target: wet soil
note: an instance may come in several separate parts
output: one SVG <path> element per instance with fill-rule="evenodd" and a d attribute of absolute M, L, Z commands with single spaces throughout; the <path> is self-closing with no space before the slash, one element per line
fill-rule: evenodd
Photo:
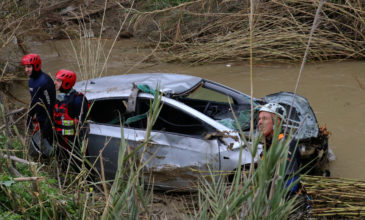
<path fill-rule="evenodd" d="M 306 64 L 300 80 L 297 92 L 308 99 L 317 117 L 319 125 L 326 125 L 331 134 L 329 144 L 336 156 L 336 160 L 331 163 L 330 167 L 331 175 L 337 177 L 365 180 L 365 173 L 363 169 L 365 162 L 362 137 L 365 133 L 364 119 L 365 113 L 365 61 L 344 62 L 338 61 L 325 63 Z M 152 57 L 159 55 L 152 52 L 153 48 L 149 49 L 143 46 L 137 41 L 133 39 L 123 40 L 117 41 L 108 63 L 106 75 L 113 75 L 130 73 L 163 72 L 189 74 L 206 78 L 226 85 L 246 93 L 250 95 L 250 69 L 248 63 L 225 63 L 194 66 L 187 64 L 156 63 Z M 253 96 L 258 97 L 281 91 L 294 91 L 298 76 L 300 64 L 287 65 L 269 64 L 262 65 L 254 64 L 253 75 Z M 34 42 L 30 44 L 30 50 L 41 55 L 43 63 L 43 70 L 53 76 L 61 68 L 71 69 L 79 72 L 75 57 L 68 40 L 54 40 L 43 42 Z M 11 94 L 18 99 L 28 103 L 29 98 L 27 85 L 23 82 L 15 84 Z M 106 41 L 105 53 L 113 41 Z"/>

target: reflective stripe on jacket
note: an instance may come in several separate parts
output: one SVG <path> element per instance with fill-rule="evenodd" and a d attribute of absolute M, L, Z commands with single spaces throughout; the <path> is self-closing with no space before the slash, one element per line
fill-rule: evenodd
<path fill-rule="evenodd" d="M 54 108 L 54 113 L 53 117 L 54 117 L 55 128 L 56 132 L 63 135 L 64 136 L 74 136 L 76 133 L 76 128 L 79 124 L 79 120 L 78 116 L 79 114 L 74 113 L 70 115 L 70 109 L 76 97 L 81 96 L 83 97 L 83 94 L 75 91 L 73 90 L 70 95 L 65 100 L 57 102 Z M 87 103 L 87 109 L 89 105 L 87 101 Z M 76 115 L 72 117 L 71 116 L 71 115 Z"/>
<path fill-rule="evenodd" d="M 55 129 L 57 133 L 64 135 L 70 136 L 74 136 L 75 134 L 75 129 L 79 122 L 78 118 L 71 118 L 68 112 L 68 109 L 69 105 L 65 105 L 68 103 L 62 102 L 56 104 L 54 110 L 54 117 Z"/>

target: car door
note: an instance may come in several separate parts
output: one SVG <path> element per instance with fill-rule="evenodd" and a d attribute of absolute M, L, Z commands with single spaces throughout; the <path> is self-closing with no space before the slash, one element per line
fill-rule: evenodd
<path fill-rule="evenodd" d="M 219 143 L 217 138 L 206 140 L 204 135 L 216 130 L 192 113 L 196 111 L 189 112 L 189 108 L 181 108 L 181 105 L 173 105 L 178 103 L 174 100 L 163 99 L 166 101 L 162 103 L 162 109 L 152 129 L 149 142 L 144 149 L 144 161 L 146 162 L 145 171 L 146 175 L 152 175 L 155 187 L 169 188 L 194 187 L 198 182 L 199 176 L 209 175 L 209 170 L 219 170 Z M 137 102 L 137 108 L 139 112 L 148 112 L 150 103 L 153 101 L 148 98 L 139 98 Z M 136 128 L 136 133 L 145 132 Z"/>
<path fill-rule="evenodd" d="M 103 167 L 105 178 L 108 180 L 114 179 L 118 163 L 118 157 L 121 141 L 121 123 L 124 123 L 127 118 L 133 117 L 134 113 L 126 113 L 127 98 L 120 97 L 116 98 L 108 98 L 96 100 L 93 100 L 90 110 L 90 131 L 88 137 L 87 156 L 90 162 L 101 172 Z M 133 127 L 128 126 L 124 128 L 124 133 L 126 140 L 131 146 L 135 146 L 138 143 L 144 140 L 145 135 L 143 130 L 137 131 L 136 126 L 138 129 L 138 122 L 136 123 L 132 123 Z M 104 164 L 100 164 L 102 160 Z"/>

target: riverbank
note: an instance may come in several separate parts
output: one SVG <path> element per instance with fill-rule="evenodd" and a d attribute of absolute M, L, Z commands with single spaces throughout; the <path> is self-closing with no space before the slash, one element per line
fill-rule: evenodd
<path fill-rule="evenodd" d="M 197 64 L 217 62 L 233 62 L 249 60 L 250 54 L 250 48 L 252 48 L 254 61 L 258 63 L 273 62 L 293 63 L 301 61 L 304 53 L 317 8 L 320 0 L 290 1 L 263 1 L 255 2 L 253 21 L 255 25 L 252 34 L 253 41 L 250 43 L 249 17 L 250 5 L 246 2 L 232 0 L 226 1 L 220 1 L 198 0 L 164 1 L 157 4 L 158 1 L 111 1 L 97 0 L 76 2 L 67 0 L 62 2 L 54 1 L 30 1 L 26 4 L 21 4 L 11 1 L 7 1 L 0 16 L 2 32 L 0 33 L 2 54 L 7 56 L 0 56 L 0 64 L 9 61 L 9 69 L 17 62 L 18 57 L 22 54 L 31 52 L 27 42 L 60 39 L 101 38 L 118 40 L 128 38 L 133 38 L 149 45 L 154 51 L 156 55 L 149 58 L 157 62 L 176 62 L 188 64 Z M 319 23 L 314 34 L 308 56 L 308 61 L 322 61 L 335 60 L 364 59 L 365 35 L 363 34 L 365 29 L 365 2 L 352 0 L 354 1 L 326 1 L 318 17 Z"/>

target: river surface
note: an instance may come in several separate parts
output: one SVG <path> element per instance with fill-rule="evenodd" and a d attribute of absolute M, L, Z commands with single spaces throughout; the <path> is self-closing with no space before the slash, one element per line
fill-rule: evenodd
<path fill-rule="evenodd" d="M 331 133 L 329 145 L 336 155 L 336 160 L 330 163 L 331 176 L 338 177 L 365 180 L 365 143 L 360 139 L 365 137 L 365 61 L 344 62 L 339 61 L 327 63 L 306 64 L 302 73 L 297 91 L 299 95 L 306 97 L 315 113 L 319 125 L 325 125 Z M 231 87 L 250 95 L 250 69 L 248 63 L 228 63 L 194 66 L 187 64 L 170 64 L 153 62 L 146 59 L 151 53 L 151 49 L 139 47 L 137 42 L 132 40 L 117 41 L 112 52 L 104 75 L 113 75 L 129 73 L 156 72 L 163 72 L 189 74 L 209 79 Z M 300 68 L 300 64 L 287 65 L 271 64 L 254 65 L 253 72 L 253 95 L 258 98 L 273 93 L 281 91 L 294 91 Z M 42 69 L 53 77 L 59 69 L 64 68 L 73 70 L 80 73 L 73 50 L 68 40 L 59 40 L 57 41 L 35 42 L 31 44 L 30 52 L 39 53 L 42 59 Z M 28 87 L 19 83 L 13 90 L 13 95 L 24 101 L 29 101 Z M 106 56 L 112 41 L 108 40 L 104 46 L 104 55 Z M 98 42 L 91 43 L 95 46 Z M 145 59 L 148 62 L 140 62 Z M 153 58 L 154 54 L 149 57 Z"/>

